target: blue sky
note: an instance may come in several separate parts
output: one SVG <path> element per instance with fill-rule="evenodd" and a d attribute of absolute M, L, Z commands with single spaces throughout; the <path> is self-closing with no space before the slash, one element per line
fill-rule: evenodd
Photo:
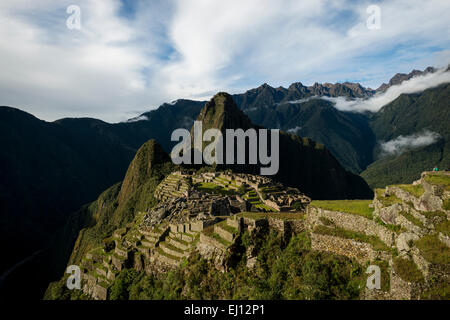
<path fill-rule="evenodd" d="M 64 117 L 90 116 L 113 122 L 122 121 L 154 108 L 165 102 L 180 98 L 207 99 L 218 91 L 239 93 L 266 83 L 276 87 L 298 82 L 309 85 L 314 83 L 356 81 L 374 89 L 398 72 L 407 72 L 432 65 L 439 67 L 450 63 L 450 1 L 442 0 L 421 1 L 417 0 L 374 1 L 318 0 L 305 1 L 273 0 L 166 0 L 162 1 L 122 0 L 42 0 L 38 1 L 2 0 L 0 4 L 0 105 L 14 106 L 49 121 Z M 65 25 L 70 15 L 65 12 L 69 5 L 78 5 L 81 11 L 81 30 L 70 30 Z M 374 4 L 380 9 L 380 29 L 369 29 L 366 24 L 371 14 L 366 9 Z"/>

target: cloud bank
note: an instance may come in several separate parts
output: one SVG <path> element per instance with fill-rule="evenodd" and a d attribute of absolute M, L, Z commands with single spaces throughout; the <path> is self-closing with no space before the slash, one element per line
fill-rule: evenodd
<path fill-rule="evenodd" d="M 365 112 L 363 111 L 377 112 L 384 106 L 396 99 L 402 94 L 410 94 L 424 91 L 424 90 L 438 86 L 442 84 L 450 82 L 450 72 L 445 72 L 446 68 L 441 68 L 435 72 L 424 75 L 414 77 L 409 80 L 405 81 L 398 85 L 391 86 L 384 93 L 378 93 L 374 96 L 368 99 L 363 99 L 359 98 L 351 100 L 347 100 L 345 97 L 322 97 L 322 98 L 333 102 L 336 108 L 342 111 Z"/>
<path fill-rule="evenodd" d="M 399 155 L 408 150 L 429 145 L 430 145 L 438 141 L 441 136 L 438 133 L 427 130 L 425 131 L 406 136 L 401 135 L 394 139 L 386 142 L 381 142 L 382 156 L 393 155 Z"/>

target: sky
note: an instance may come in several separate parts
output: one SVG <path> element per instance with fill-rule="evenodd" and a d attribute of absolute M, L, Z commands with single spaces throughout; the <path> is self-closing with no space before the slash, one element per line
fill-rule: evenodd
<path fill-rule="evenodd" d="M 1 0 L 0 8 L 0 104 L 25 110 L 44 120 L 51 121 L 65 117 L 94 117 L 110 122 L 120 122 L 179 98 L 206 100 L 219 91 L 241 93 L 265 83 L 274 87 L 285 86 L 297 81 L 309 86 L 315 83 L 353 81 L 375 89 L 398 72 L 407 73 L 414 69 L 422 70 L 429 66 L 442 67 L 450 63 L 450 0 L 393 0 L 385 1 L 315 0 L 245 0 L 153 0 L 149 1 L 137 0 Z"/>

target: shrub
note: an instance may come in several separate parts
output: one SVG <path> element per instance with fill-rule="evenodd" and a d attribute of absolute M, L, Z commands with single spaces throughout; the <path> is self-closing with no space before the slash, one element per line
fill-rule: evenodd
<path fill-rule="evenodd" d="M 394 260 L 394 269 L 397 274 L 404 280 L 408 282 L 423 282 L 424 278 L 421 272 L 413 261 L 409 259 L 398 257 Z"/>

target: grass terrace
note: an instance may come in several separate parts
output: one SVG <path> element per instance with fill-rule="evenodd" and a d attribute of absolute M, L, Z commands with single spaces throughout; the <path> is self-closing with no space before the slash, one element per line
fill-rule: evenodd
<path fill-rule="evenodd" d="M 368 206 L 373 202 L 370 200 L 315 200 L 310 203 L 310 206 L 327 210 L 334 211 L 349 213 L 362 216 L 369 219 L 373 219 L 373 213 L 374 209 Z"/>
<path fill-rule="evenodd" d="M 204 192 L 211 193 L 226 195 L 233 195 L 237 194 L 236 190 L 229 189 L 221 186 L 214 183 L 208 182 L 206 183 L 205 182 L 198 184 L 196 187 L 197 189 Z"/>
<path fill-rule="evenodd" d="M 425 181 L 431 184 L 436 185 L 442 186 L 446 191 L 450 191 L 450 176 L 445 174 L 435 173 L 431 174 L 427 174 L 425 178 Z"/>
<path fill-rule="evenodd" d="M 181 258 L 167 253 L 160 248 L 161 247 L 156 247 L 156 250 L 160 255 L 165 256 L 173 260 L 177 261 L 181 260 Z"/>
<path fill-rule="evenodd" d="M 409 193 L 417 198 L 419 198 L 423 195 L 425 191 L 422 185 L 418 184 L 419 185 L 406 184 L 402 184 L 400 185 L 393 185 L 393 187 L 397 187 Z"/>
<path fill-rule="evenodd" d="M 202 231 L 205 235 L 210 237 L 214 239 L 220 243 L 227 247 L 232 245 L 232 243 L 224 239 L 214 232 L 214 225 L 212 225 L 206 228 Z"/>
<path fill-rule="evenodd" d="M 376 236 L 370 236 L 366 234 L 344 229 L 337 227 L 317 226 L 314 231 L 316 233 L 326 235 L 334 236 L 347 239 L 351 239 L 360 242 L 371 244 L 374 250 L 386 251 L 390 252 L 393 250 L 390 248 Z"/>

